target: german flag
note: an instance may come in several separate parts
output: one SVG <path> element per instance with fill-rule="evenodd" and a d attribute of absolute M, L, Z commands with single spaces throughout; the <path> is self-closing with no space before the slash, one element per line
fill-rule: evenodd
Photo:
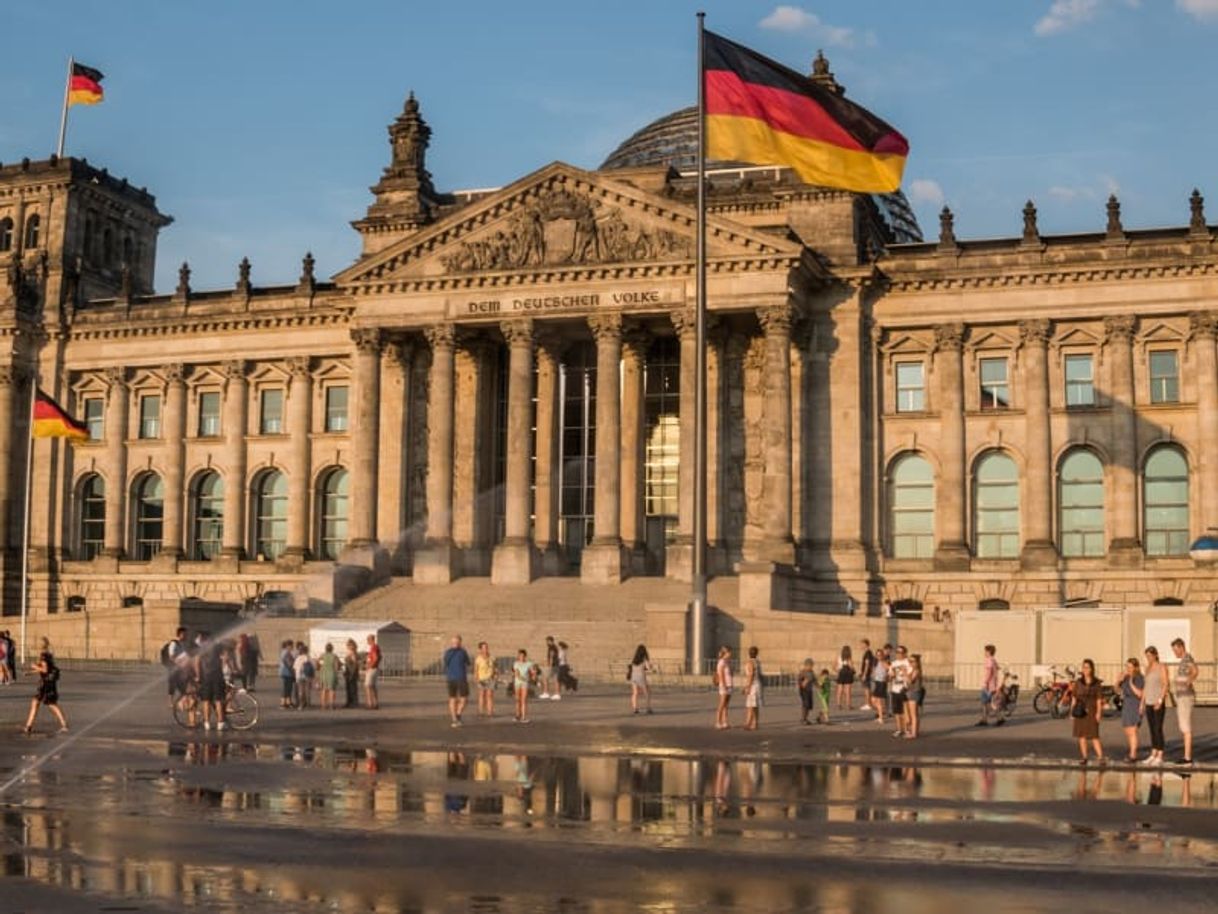
<path fill-rule="evenodd" d="M 90 105 L 100 103 L 105 96 L 101 84 L 104 75 L 96 69 L 77 63 L 73 61 L 69 84 L 68 105 L 85 104 Z"/>
<path fill-rule="evenodd" d="M 870 193 L 886 193 L 899 189 L 909 144 L 898 131 L 868 111 L 794 71 L 747 48 L 707 31 L 704 40 L 707 157 L 714 159 L 791 167 L 804 181 L 816 185 Z"/>
<path fill-rule="evenodd" d="M 73 418 L 42 390 L 37 389 L 33 413 L 33 427 L 32 434 L 34 438 L 67 438 L 73 440 L 88 440 L 90 436 L 86 426 Z"/>

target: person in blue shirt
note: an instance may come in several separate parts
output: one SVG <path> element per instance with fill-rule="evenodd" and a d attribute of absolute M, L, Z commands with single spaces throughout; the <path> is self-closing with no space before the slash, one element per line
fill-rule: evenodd
<path fill-rule="evenodd" d="M 449 647 L 444 653 L 442 662 L 446 679 L 451 727 L 456 728 L 462 726 L 462 715 L 469 696 L 468 674 L 472 662 L 468 653 L 463 647 L 460 635 L 453 635 Z"/>

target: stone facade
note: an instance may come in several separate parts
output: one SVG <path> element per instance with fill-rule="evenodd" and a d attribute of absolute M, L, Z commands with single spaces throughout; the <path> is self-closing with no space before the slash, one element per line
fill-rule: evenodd
<path fill-rule="evenodd" d="M 169 222 L 150 195 L 75 158 L 0 166 L 0 440 L 0 503 L 5 615 L 18 613 L 28 404 L 33 379 L 96 433 L 88 443 L 33 443 L 30 618 L 119 609 L 282 602 L 323 608 L 399 577 L 437 586 L 474 575 L 505 586 L 564 576 L 575 590 L 653 574 L 684 582 L 691 574 L 695 179 L 662 163 L 587 171 L 556 162 L 497 191 L 439 193 L 425 167 L 429 130 L 412 95 L 390 130 L 392 157 L 359 230 L 364 254 L 328 282 L 316 279 L 310 254 L 295 285 L 260 287 L 244 260 L 231 290 L 194 291 L 186 263 L 173 294 L 152 294 L 156 232 Z M 907 241 L 874 198 L 806 186 L 782 169 L 720 167 L 711 171 L 708 214 L 710 571 L 737 581 L 734 611 L 880 612 L 882 605 L 954 609 L 1094 602 L 1214 601 L 1218 587 L 1212 566 L 1189 559 L 1187 545 L 1218 518 L 1218 251 L 1197 194 L 1181 229 L 1125 230 L 1113 199 L 1104 232 L 1042 238 L 1030 203 L 1021 236 L 982 242 L 958 240 L 945 210 L 937 242 Z"/>

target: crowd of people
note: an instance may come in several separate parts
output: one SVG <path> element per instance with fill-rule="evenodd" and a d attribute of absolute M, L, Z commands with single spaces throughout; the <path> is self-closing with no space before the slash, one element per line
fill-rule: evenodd
<path fill-rule="evenodd" d="M 478 643 L 476 656 L 471 658 L 460 635 L 453 635 L 441 661 L 447 690 L 450 724 L 454 729 L 463 726 L 463 715 L 469 696 L 469 674 L 473 672 L 478 693 L 478 714 L 482 717 L 494 717 L 495 694 L 499 685 L 506 682 L 506 691 L 512 696 L 515 722 L 529 724 L 528 703 L 533 692 L 539 700 L 561 701 L 564 693 L 578 692 L 579 682 L 572 669 L 569 659 L 569 644 L 547 635 L 544 651 L 545 657 L 544 665 L 529 659 L 527 648 L 519 648 L 509 668 L 501 669 L 485 640 Z"/>

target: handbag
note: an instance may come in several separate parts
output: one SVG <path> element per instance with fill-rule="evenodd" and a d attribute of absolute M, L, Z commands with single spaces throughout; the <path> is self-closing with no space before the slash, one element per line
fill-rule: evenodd
<path fill-rule="evenodd" d="M 1071 717 L 1077 719 L 1083 719 L 1088 716 L 1085 703 L 1081 701 L 1076 701 L 1071 710 Z"/>

